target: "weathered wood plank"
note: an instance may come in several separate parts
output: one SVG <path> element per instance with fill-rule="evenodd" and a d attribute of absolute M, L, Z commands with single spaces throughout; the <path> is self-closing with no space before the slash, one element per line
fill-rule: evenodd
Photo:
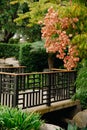
<path fill-rule="evenodd" d="M 25 109 L 27 110 L 23 109 L 23 111 L 31 112 L 35 111 L 33 112 L 38 112 L 42 114 L 43 114 L 54 111 L 62 109 L 71 107 L 75 106 L 79 107 L 77 106 L 80 106 L 80 101 L 79 100 L 73 101 L 70 99 L 69 100 L 59 101 L 61 102 L 52 103 L 52 105 L 48 107 L 49 106 L 44 105 L 36 107 L 30 108 Z"/>

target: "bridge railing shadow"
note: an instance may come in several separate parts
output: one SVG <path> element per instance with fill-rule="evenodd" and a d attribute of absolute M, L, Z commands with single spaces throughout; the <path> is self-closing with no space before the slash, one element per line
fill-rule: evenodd
<path fill-rule="evenodd" d="M 44 72 L 26 73 L 16 73 L 0 72 L 0 104 L 2 105 L 6 105 L 12 107 L 18 107 L 23 109 L 37 106 L 44 105 L 50 106 L 51 104 L 52 103 L 68 99 L 72 98 L 71 97 L 75 92 L 75 85 L 76 75 L 76 71 L 68 71 L 58 70 L 53 71 L 53 70 L 49 72 Z"/>

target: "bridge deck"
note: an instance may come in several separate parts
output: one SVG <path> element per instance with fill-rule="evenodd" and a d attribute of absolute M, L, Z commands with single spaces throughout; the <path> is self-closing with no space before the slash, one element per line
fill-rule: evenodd
<path fill-rule="evenodd" d="M 80 101 L 79 100 L 73 101 L 70 99 L 62 101 L 59 102 L 53 103 L 52 102 L 51 106 L 48 106 L 44 105 L 31 108 L 23 109 L 23 111 L 32 112 L 38 112 L 42 114 L 43 114 L 54 111 L 62 109 L 71 107 L 76 106 L 77 106 L 77 109 L 80 105 Z"/>

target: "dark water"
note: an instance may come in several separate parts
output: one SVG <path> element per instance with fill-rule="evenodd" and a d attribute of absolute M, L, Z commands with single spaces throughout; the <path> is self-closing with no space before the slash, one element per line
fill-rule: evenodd
<path fill-rule="evenodd" d="M 48 123 L 56 125 L 61 127 L 65 129 L 66 130 L 67 130 L 67 125 L 68 125 L 65 121 L 66 118 L 72 119 L 73 116 L 75 112 L 75 107 L 71 107 L 69 108 L 63 109 L 51 112 L 47 113 L 43 115 L 42 114 L 42 119 L 44 119 L 46 123 Z"/>

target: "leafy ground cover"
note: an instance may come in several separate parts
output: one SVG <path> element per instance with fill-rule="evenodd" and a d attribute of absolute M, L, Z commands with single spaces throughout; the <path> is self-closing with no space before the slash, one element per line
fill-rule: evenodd
<path fill-rule="evenodd" d="M 33 112 L 31 113 L 27 112 L 29 113 L 23 112 L 23 111 L 16 108 L 10 108 L 5 106 L 4 108 L 4 106 L 0 106 L 0 130 L 39 130 L 40 126 L 43 124 L 43 120 L 42 122 L 41 117 L 39 113 L 35 113 Z"/>

